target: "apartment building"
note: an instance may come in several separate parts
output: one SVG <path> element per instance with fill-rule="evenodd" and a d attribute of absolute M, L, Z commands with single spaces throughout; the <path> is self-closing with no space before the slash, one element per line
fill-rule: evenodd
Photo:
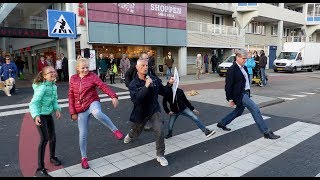
<path fill-rule="evenodd" d="M 95 50 L 96 54 L 103 53 L 107 54 L 111 52 L 119 56 L 123 53 L 127 53 L 130 57 L 138 54 L 143 51 L 150 50 L 154 52 L 157 61 L 157 65 L 161 65 L 163 57 L 170 49 L 176 60 L 174 65 L 179 69 L 180 75 L 191 74 L 195 73 L 194 65 L 197 53 L 212 55 L 214 52 L 221 61 L 238 49 L 243 48 L 251 51 L 256 50 L 265 50 L 270 65 L 281 50 L 283 42 L 292 41 L 320 42 L 320 3 L 166 3 L 72 3 L 71 8 L 77 15 L 77 37 L 74 41 L 75 53 L 80 54 L 83 49 L 87 48 Z M 65 11 L 67 3 L 0 3 L 0 48 L 17 56 L 21 56 L 28 63 L 26 69 L 31 73 L 35 73 L 36 67 L 36 62 L 41 54 L 50 54 L 55 57 L 59 52 L 67 53 L 67 46 L 66 39 L 51 38 L 46 35 L 47 29 L 46 9 L 53 9 Z M 28 33 L 12 34 L 16 30 L 22 30 Z"/>

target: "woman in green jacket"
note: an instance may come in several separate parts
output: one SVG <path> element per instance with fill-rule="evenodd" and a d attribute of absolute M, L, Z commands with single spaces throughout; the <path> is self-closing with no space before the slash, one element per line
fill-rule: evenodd
<path fill-rule="evenodd" d="M 56 118 L 59 119 L 61 115 L 61 109 L 58 104 L 57 89 L 55 82 L 57 75 L 55 69 L 51 66 L 45 66 L 38 74 L 34 80 L 32 86 L 34 90 L 34 94 L 32 99 L 29 105 L 30 112 L 33 119 L 34 120 L 40 136 L 40 142 L 38 148 L 38 168 L 36 171 L 35 176 L 50 177 L 44 164 L 45 149 L 49 140 L 50 156 L 50 162 L 57 166 L 61 165 L 61 161 L 55 156 L 55 151 L 56 139 L 55 128 L 53 118 L 51 114 L 55 111 Z"/>

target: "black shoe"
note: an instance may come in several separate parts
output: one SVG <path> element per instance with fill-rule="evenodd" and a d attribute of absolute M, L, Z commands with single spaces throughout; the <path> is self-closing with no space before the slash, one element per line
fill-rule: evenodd
<path fill-rule="evenodd" d="M 215 134 L 215 132 L 213 129 L 212 131 L 208 129 L 206 129 L 204 133 L 205 133 L 206 137 L 210 137 L 211 135 Z"/>
<path fill-rule="evenodd" d="M 221 128 L 226 131 L 230 131 L 232 129 L 225 127 L 227 126 L 223 126 L 223 125 L 219 123 L 218 122 L 217 127 Z"/>
<path fill-rule="evenodd" d="M 44 169 L 37 169 L 36 174 L 35 172 L 35 177 L 53 177 L 47 173 L 47 169 L 43 168 Z"/>
<path fill-rule="evenodd" d="M 52 157 L 54 158 L 50 158 L 50 162 L 54 164 L 56 166 L 57 166 L 61 165 L 61 161 L 56 157 Z"/>
<path fill-rule="evenodd" d="M 165 139 L 168 139 L 172 137 L 172 133 L 168 133 L 165 137 Z"/>
<path fill-rule="evenodd" d="M 271 139 L 277 139 L 281 137 L 278 135 L 276 135 L 272 132 L 267 132 L 269 133 L 264 133 L 264 138 Z"/>

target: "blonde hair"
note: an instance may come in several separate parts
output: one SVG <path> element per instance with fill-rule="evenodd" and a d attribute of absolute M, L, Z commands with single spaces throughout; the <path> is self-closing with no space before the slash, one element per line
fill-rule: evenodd
<path fill-rule="evenodd" d="M 197 58 L 201 58 L 202 55 L 201 54 L 197 54 Z"/>
<path fill-rule="evenodd" d="M 80 64 L 87 63 L 89 66 L 89 60 L 86 58 L 80 58 L 78 59 L 77 60 L 77 66 L 78 68 Z"/>
<path fill-rule="evenodd" d="M 44 66 L 46 67 L 42 67 L 44 68 L 39 72 L 38 73 L 34 79 L 33 82 L 34 84 L 38 84 L 44 82 L 45 81 L 44 77 L 44 73 L 48 70 L 46 69 L 53 68 L 54 70 L 53 66 Z"/>

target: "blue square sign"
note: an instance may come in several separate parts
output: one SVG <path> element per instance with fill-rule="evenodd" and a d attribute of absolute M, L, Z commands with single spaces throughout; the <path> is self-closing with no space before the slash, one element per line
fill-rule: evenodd
<path fill-rule="evenodd" d="M 62 37 L 69 38 L 76 38 L 77 35 L 76 30 L 76 14 L 72 12 L 61 11 L 55 10 L 49 10 L 48 8 L 47 13 L 48 32 L 48 36 L 51 37 L 57 37 L 64 38 Z"/>

